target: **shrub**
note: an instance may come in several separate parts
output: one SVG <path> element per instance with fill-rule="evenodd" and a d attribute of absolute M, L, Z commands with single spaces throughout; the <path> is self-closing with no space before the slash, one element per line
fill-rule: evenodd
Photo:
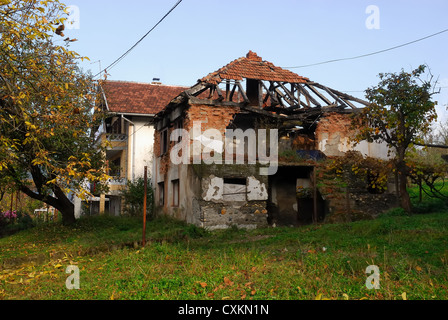
<path fill-rule="evenodd" d="M 3 228 L 9 224 L 10 224 L 14 223 L 17 218 L 17 214 L 15 210 L 14 211 L 8 210 L 9 211 L 1 212 L 0 213 L 0 228 Z"/>
<path fill-rule="evenodd" d="M 129 180 L 125 189 L 121 193 L 125 203 L 123 213 L 130 216 L 137 216 L 141 215 L 143 210 L 144 190 L 144 177 L 139 177 L 133 181 Z M 153 217 L 154 209 L 154 194 L 152 186 L 148 178 L 147 191 L 147 214 L 149 217 Z"/>

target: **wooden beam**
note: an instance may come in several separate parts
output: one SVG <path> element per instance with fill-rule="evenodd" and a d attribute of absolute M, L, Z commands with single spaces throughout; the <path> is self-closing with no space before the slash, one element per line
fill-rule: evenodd
<path fill-rule="evenodd" d="M 350 100 L 346 100 L 342 98 L 341 98 L 344 102 L 346 104 L 352 108 L 352 109 L 356 109 L 358 108 L 349 101 Z"/>
<path fill-rule="evenodd" d="M 294 102 L 289 99 L 289 97 L 286 97 L 279 89 L 275 89 L 275 91 L 277 94 L 278 95 L 291 106 L 294 105 L 295 105 Z"/>
<path fill-rule="evenodd" d="M 347 102 L 347 100 L 341 97 L 336 94 L 329 88 L 318 83 L 313 83 L 313 85 L 319 88 L 324 90 L 333 98 L 338 102 L 343 105 L 348 106 L 352 108 L 357 108 L 351 103 Z"/>
<path fill-rule="evenodd" d="M 323 95 L 315 88 L 311 85 L 312 84 L 307 83 L 304 85 L 306 86 L 321 99 L 328 105 L 332 104 L 333 103 L 329 100 Z"/>
<path fill-rule="evenodd" d="M 270 97 L 272 102 L 274 105 L 279 104 L 279 103 L 276 96 L 275 95 L 274 96 L 273 89 L 271 90 L 272 86 L 273 88 L 273 84 L 271 81 L 270 86 L 270 88 L 267 88 L 265 84 L 261 81 L 262 86 L 265 88 Z"/>
<path fill-rule="evenodd" d="M 220 89 L 218 85 L 216 85 L 215 88 L 217 93 L 219 97 L 219 100 L 224 100 L 223 93 L 222 95 L 222 90 Z"/>
<path fill-rule="evenodd" d="M 278 83 L 280 86 L 285 92 L 288 96 L 290 100 L 292 100 L 293 103 L 296 99 L 294 96 L 282 83 L 278 82 Z"/>
<path fill-rule="evenodd" d="M 420 146 L 432 148 L 439 148 L 448 149 L 448 146 L 447 145 L 443 145 L 429 144 L 424 144 L 414 143 L 415 145 Z"/>
<path fill-rule="evenodd" d="M 188 94 L 186 95 L 196 96 L 207 90 L 209 88 L 209 84 L 199 83 L 189 89 L 185 91 Z"/>
<path fill-rule="evenodd" d="M 248 103 L 250 102 L 244 90 L 244 89 L 241 84 L 240 81 L 236 81 L 236 85 L 238 86 L 239 90 L 239 91 L 241 94 L 245 102 Z"/>
<path fill-rule="evenodd" d="M 306 98 L 309 106 L 311 107 L 310 103 L 308 102 L 310 101 L 315 105 L 319 107 L 321 107 L 321 104 L 313 98 L 305 88 L 299 84 L 296 84 L 297 89 L 301 90 L 300 91 Z"/>

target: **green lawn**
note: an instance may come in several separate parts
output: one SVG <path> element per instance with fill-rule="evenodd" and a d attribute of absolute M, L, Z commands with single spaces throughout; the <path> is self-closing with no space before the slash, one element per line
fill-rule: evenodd
<path fill-rule="evenodd" d="M 448 210 L 432 207 L 432 214 L 404 215 L 397 209 L 375 220 L 340 224 L 317 225 L 300 228 L 277 227 L 247 231 L 235 229 L 208 233 L 199 228 L 165 218 L 148 222 L 147 236 L 150 240 L 144 249 L 140 245 L 142 225 L 140 219 L 100 217 L 80 220 L 75 227 L 64 227 L 58 224 L 36 227 L 0 240 L 0 260 L 3 266 L 0 270 L 0 299 L 238 299 L 429 299 L 448 300 Z M 66 288 L 66 267 L 70 265 L 77 265 L 80 276 L 80 290 Z M 376 265 L 380 272 L 380 289 L 366 289 L 366 267 Z"/>

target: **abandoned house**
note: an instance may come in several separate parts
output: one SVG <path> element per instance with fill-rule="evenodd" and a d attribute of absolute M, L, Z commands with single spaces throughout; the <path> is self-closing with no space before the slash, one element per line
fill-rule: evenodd
<path fill-rule="evenodd" d="M 154 134 L 153 118 L 171 99 L 187 88 L 183 87 L 162 85 L 158 80 L 151 83 L 142 83 L 118 81 L 104 81 L 99 87 L 101 99 L 97 103 L 99 107 L 106 111 L 109 115 L 98 129 L 96 135 L 98 144 L 103 144 L 108 140 L 106 158 L 108 162 L 109 190 L 108 194 L 98 194 L 93 184 L 90 191 L 96 196 L 89 200 L 89 214 L 95 214 L 107 212 L 112 215 L 120 215 L 123 207 L 123 202 L 120 191 L 126 186 L 128 180 L 134 180 L 144 175 L 144 166 L 148 167 L 149 178 L 152 176 L 153 166 Z M 75 211 L 78 217 L 81 213 L 81 206 L 79 198 Z"/>
<path fill-rule="evenodd" d="M 232 225 L 247 228 L 254 228 L 271 224 L 299 225 L 324 220 L 331 211 L 331 197 L 324 198 L 316 184 L 316 171 L 312 161 L 325 157 L 340 156 L 350 150 L 357 150 L 367 156 L 387 158 L 387 146 L 379 144 L 363 142 L 355 147 L 349 144 L 350 128 L 350 114 L 359 108 L 365 106 L 367 102 L 330 88 L 265 61 L 251 50 L 246 56 L 235 60 L 199 80 L 195 85 L 176 96 L 155 117 L 154 169 L 155 205 L 160 212 L 208 229 L 226 228 Z M 281 155 L 291 152 L 311 161 L 281 162 Z"/>

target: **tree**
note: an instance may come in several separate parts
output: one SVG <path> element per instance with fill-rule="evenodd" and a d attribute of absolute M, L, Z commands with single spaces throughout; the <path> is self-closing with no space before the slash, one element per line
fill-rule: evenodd
<path fill-rule="evenodd" d="M 395 169 L 398 174 L 401 207 L 411 213 L 411 203 L 407 188 L 407 178 L 411 170 L 406 161 L 406 154 L 416 143 L 421 144 L 425 135 L 430 131 L 432 122 L 437 118 L 435 107 L 436 103 L 431 100 L 434 91 L 433 76 L 429 73 L 425 79 L 421 78 L 425 74 L 426 66 L 422 65 L 410 73 L 403 70 L 399 73 L 383 73 L 379 74 L 380 81 L 378 85 L 366 90 L 366 97 L 371 104 L 362 110 L 355 118 L 355 124 L 360 131 L 355 140 L 359 141 L 366 139 L 370 141 L 385 142 L 395 154 Z"/>
<path fill-rule="evenodd" d="M 78 66 L 79 61 L 85 59 L 69 49 L 70 37 L 62 41 L 64 24 L 67 18 L 66 7 L 57 0 L 40 1 L 36 0 L 0 0 L 0 106 L 0 182 L 7 182 L 30 197 L 45 202 L 60 211 L 65 224 L 70 224 L 75 221 L 73 204 L 68 197 L 69 191 L 83 198 L 90 193 L 83 181 L 104 182 L 107 178 L 104 172 L 105 163 L 103 150 L 95 146 L 94 128 L 102 116 L 100 112 L 92 112 L 96 90 L 91 76 L 82 72 Z"/>

